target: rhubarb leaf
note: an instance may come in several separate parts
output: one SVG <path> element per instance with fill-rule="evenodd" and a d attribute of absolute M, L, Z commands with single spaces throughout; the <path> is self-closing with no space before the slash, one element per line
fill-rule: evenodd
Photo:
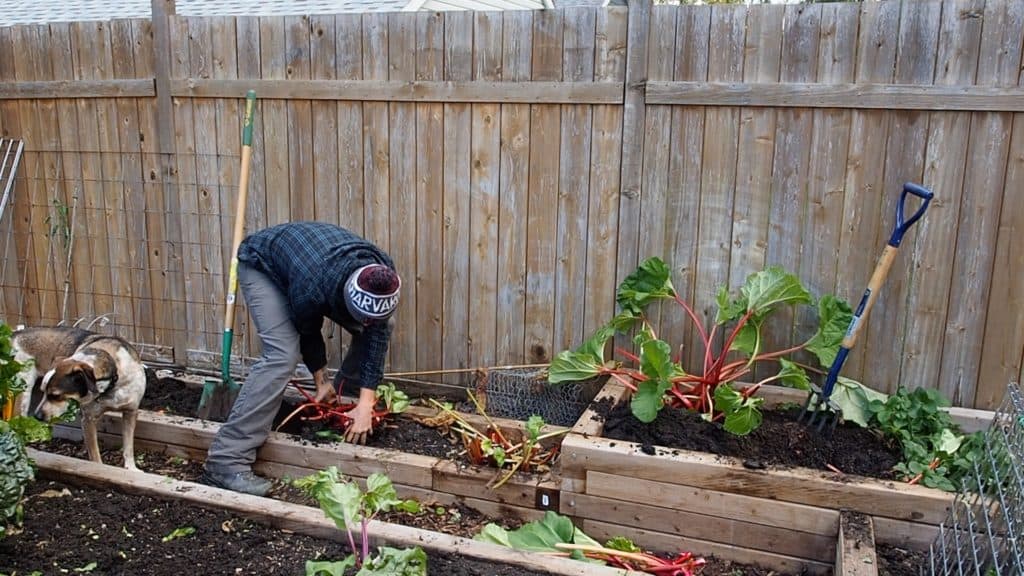
<path fill-rule="evenodd" d="M 427 555 L 421 548 L 417 547 L 402 549 L 387 547 L 380 547 L 378 555 L 366 560 L 356 576 L 427 576 Z"/>
<path fill-rule="evenodd" d="M 779 305 L 786 304 L 790 305 L 813 302 L 812 296 L 801 284 L 796 276 L 787 272 L 779 266 L 770 266 L 766 269 L 750 275 L 741 289 L 742 294 L 747 301 L 747 310 L 753 312 L 757 316 L 763 316 Z"/>
<path fill-rule="evenodd" d="M 657 339 L 644 342 L 641 347 L 640 361 L 640 371 L 651 380 L 669 381 L 680 372 L 671 359 L 671 349 L 669 344 Z"/>
<path fill-rule="evenodd" d="M 779 361 L 782 367 L 776 377 L 780 381 L 782 385 L 789 387 L 807 391 L 811 390 L 811 384 L 810 379 L 804 369 L 793 362 L 785 359 L 780 358 Z"/>
<path fill-rule="evenodd" d="M 541 520 L 530 522 L 513 531 L 509 531 L 494 523 L 489 523 L 473 539 L 522 550 L 537 552 L 564 552 L 557 548 L 556 544 L 573 544 L 591 546 L 601 546 L 598 542 L 576 528 L 568 517 L 562 516 L 552 511 L 547 511 Z M 574 555 L 578 559 L 583 559 L 582 555 Z"/>
<path fill-rule="evenodd" d="M 565 382 L 575 382 L 587 380 L 596 376 L 600 373 L 603 367 L 603 363 L 598 361 L 593 354 L 565 350 L 556 355 L 548 368 L 548 383 L 557 384 Z"/>
<path fill-rule="evenodd" d="M 871 389 L 856 381 L 843 377 L 838 377 L 831 399 L 840 407 L 843 419 L 850 422 L 854 422 L 863 427 L 867 428 L 872 416 L 872 411 L 870 405 L 872 400 L 879 400 L 884 402 L 888 396 Z"/>
<path fill-rule="evenodd" d="M 737 351 L 749 355 L 753 355 L 758 348 L 760 335 L 759 330 L 759 323 L 756 319 L 752 318 L 740 328 L 740 329 L 730 348 L 731 351 Z"/>
<path fill-rule="evenodd" d="M 665 262 L 659 258 L 653 257 L 641 263 L 635 271 L 625 278 L 619 286 L 616 299 L 622 310 L 639 316 L 650 303 L 659 299 L 674 297 L 675 293 L 671 280 L 671 271 Z"/>
<path fill-rule="evenodd" d="M 414 500 L 405 500 L 398 498 L 397 492 L 388 476 L 381 473 L 371 473 L 367 479 L 365 497 L 365 504 L 371 516 L 379 512 L 387 512 L 391 510 L 396 510 L 412 513 L 419 513 L 419 503 Z"/>
<path fill-rule="evenodd" d="M 853 316 L 850 304 L 829 294 L 819 300 L 818 307 L 819 326 L 817 332 L 808 342 L 806 349 L 816 355 L 822 366 L 830 367 L 834 361 Z"/>
<path fill-rule="evenodd" d="M 740 392 L 727 385 L 720 385 L 715 388 L 714 395 L 714 405 L 717 410 L 727 414 L 731 413 L 738 409 L 742 404 L 744 399 Z"/>
<path fill-rule="evenodd" d="M 719 290 L 716 297 L 718 307 L 715 322 L 720 325 L 730 321 L 735 321 L 742 317 L 747 311 L 747 301 L 745 297 L 737 299 L 732 299 L 727 288 L 723 286 Z"/>
<path fill-rule="evenodd" d="M 656 380 L 649 380 L 637 383 L 637 391 L 632 398 L 630 406 L 633 414 L 640 422 L 648 423 L 653 422 L 664 405 L 664 400 L 665 392 L 670 388 L 671 384 Z"/>
<path fill-rule="evenodd" d="M 344 576 L 347 569 L 356 567 L 357 561 L 357 557 L 353 554 L 340 561 L 306 561 L 305 568 L 305 572 L 306 576 Z"/>
<path fill-rule="evenodd" d="M 616 536 L 606 542 L 605 547 L 609 549 L 630 553 L 641 553 L 644 551 L 631 540 L 622 536 Z"/>
<path fill-rule="evenodd" d="M 546 423 L 542 417 L 538 415 L 531 415 L 526 422 L 524 427 L 529 440 L 533 442 L 537 441 L 541 433 L 542 428 L 544 427 Z"/>

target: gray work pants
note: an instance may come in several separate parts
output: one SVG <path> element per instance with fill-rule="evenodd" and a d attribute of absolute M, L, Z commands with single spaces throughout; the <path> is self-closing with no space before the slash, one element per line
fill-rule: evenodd
<path fill-rule="evenodd" d="M 227 420 L 221 427 L 209 449 L 205 466 L 211 473 L 233 474 L 250 470 L 258 449 L 265 441 L 282 402 L 288 381 L 293 375 L 300 358 L 299 335 L 289 316 L 289 305 L 285 294 L 264 274 L 241 262 L 238 265 L 238 281 L 250 315 L 263 345 L 261 358 L 253 367 L 240 391 Z"/>

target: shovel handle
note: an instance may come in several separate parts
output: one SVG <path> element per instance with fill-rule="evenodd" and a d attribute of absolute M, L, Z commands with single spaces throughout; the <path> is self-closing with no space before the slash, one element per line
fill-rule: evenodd
<path fill-rule="evenodd" d="M 905 233 L 924 213 L 933 197 L 933 193 L 924 187 L 911 183 L 905 183 L 896 210 L 896 222 L 891 236 L 880 257 L 848 327 L 837 355 L 831 366 L 822 390 L 822 394 L 826 399 L 830 396 L 842 367 L 850 351 L 854 346 L 892 266 Z M 909 219 L 904 220 L 905 201 L 908 195 L 913 195 L 924 201 Z"/>

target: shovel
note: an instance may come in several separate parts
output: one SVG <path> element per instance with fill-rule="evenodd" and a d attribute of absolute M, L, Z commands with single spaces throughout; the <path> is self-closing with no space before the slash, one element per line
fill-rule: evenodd
<path fill-rule="evenodd" d="M 247 202 L 247 194 L 256 94 L 253 89 L 247 92 L 243 127 L 241 165 L 230 261 L 221 356 L 221 379 L 206 378 L 198 409 L 198 418 L 205 419 L 225 420 L 229 414 L 239 391 L 239 386 L 230 376 L 230 358 L 232 349 L 234 316 L 237 286 L 237 253 L 244 234 L 245 210 Z"/>
<path fill-rule="evenodd" d="M 820 388 L 812 384 L 812 390 L 797 421 L 802 421 L 806 418 L 808 425 L 813 426 L 817 421 L 817 431 L 822 431 L 827 424 L 831 432 L 838 423 L 840 408 L 831 398 L 840 371 L 850 351 L 854 346 L 890 270 L 896 256 L 904 235 L 909 229 L 924 213 L 933 197 L 933 193 L 924 187 L 911 183 L 905 183 L 896 210 L 896 223 L 890 238 L 884 249 L 848 327 L 840 348 L 829 370 L 824 385 Z M 913 195 L 923 201 L 919 208 L 908 220 L 904 221 L 904 206 L 908 195 Z"/>

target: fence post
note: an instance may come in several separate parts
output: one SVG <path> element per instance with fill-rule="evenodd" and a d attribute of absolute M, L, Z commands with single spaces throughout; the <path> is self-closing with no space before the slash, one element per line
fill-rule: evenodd
<path fill-rule="evenodd" d="M 176 0 L 151 0 L 153 34 L 155 85 L 157 104 L 157 125 L 163 184 L 163 214 L 165 235 L 162 248 L 165 279 L 161 314 L 154 316 L 161 319 L 156 331 L 158 335 L 163 333 L 165 337 L 157 339 L 171 344 L 174 361 L 182 366 L 187 365 L 187 327 L 184 278 L 181 251 L 180 201 L 178 197 L 174 116 L 170 85 L 171 44 L 170 39 L 170 17 L 176 13 Z"/>

